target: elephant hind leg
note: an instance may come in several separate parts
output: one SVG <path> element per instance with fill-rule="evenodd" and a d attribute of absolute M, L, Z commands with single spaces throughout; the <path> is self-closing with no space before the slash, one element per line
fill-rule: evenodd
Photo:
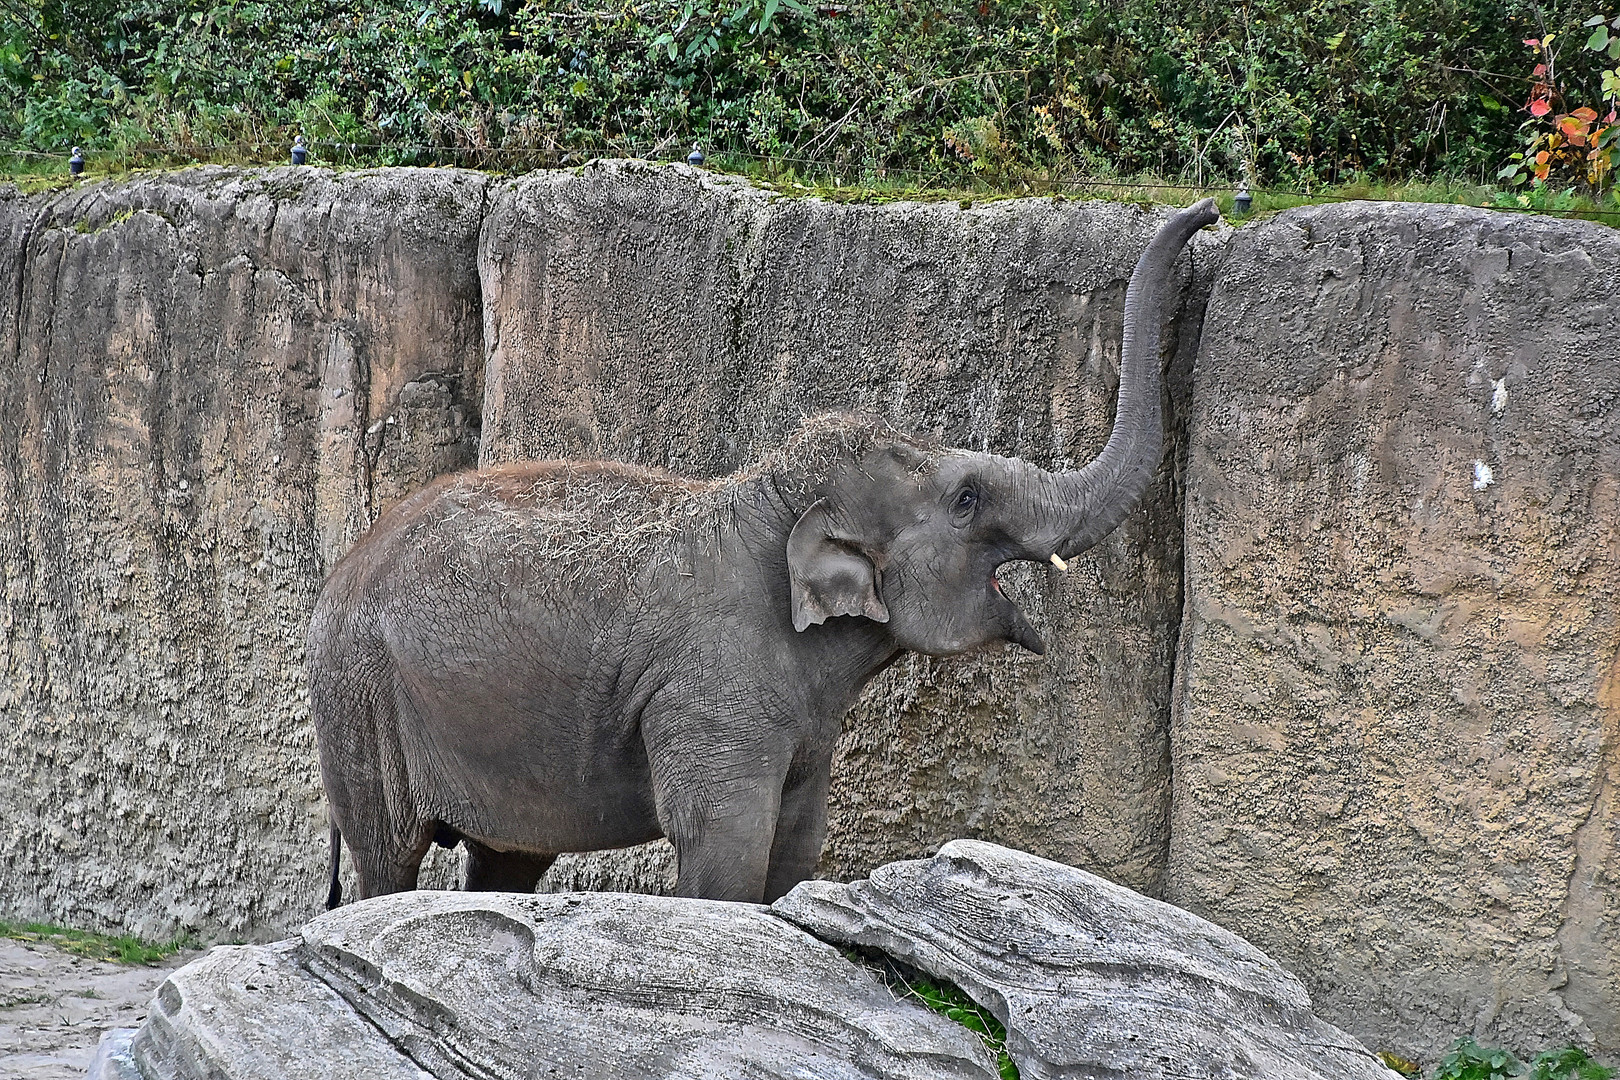
<path fill-rule="evenodd" d="M 415 889 L 420 865 L 434 838 L 438 822 L 417 804 L 399 720 L 409 705 L 398 690 L 396 674 L 379 641 L 357 640 L 327 644 L 310 665 L 311 714 L 315 724 L 322 776 L 335 829 L 349 849 L 357 878 L 356 899 Z"/>
<path fill-rule="evenodd" d="M 468 852 L 468 857 L 464 887 L 466 891 L 493 891 L 533 893 L 540 879 L 555 860 L 557 855 L 516 851 L 499 851 L 470 839 L 465 840 Z"/>
<path fill-rule="evenodd" d="M 392 828 L 369 844 L 351 843 L 350 848 L 358 881 L 357 898 L 363 899 L 384 894 L 414 890 L 417 886 L 420 865 L 433 842 L 436 822 L 415 822 L 411 828 Z"/>

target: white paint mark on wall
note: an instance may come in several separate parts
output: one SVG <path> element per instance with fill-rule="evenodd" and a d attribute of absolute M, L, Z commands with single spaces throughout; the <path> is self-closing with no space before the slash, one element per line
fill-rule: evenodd
<path fill-rule="evenodd" d="M 1351 487 L 1357 495 L 1364 495 L 1372 473 L 1371 461 L 1367 454 L 1357 451 L 1352 451 L 1346 455 L 1346 459 Z"/>
<path fill-rule="evenodd" d="M 1474 473 L 1473 488 L 1477 491 L 1482 491 L 1495 482 L 1493 471 L 1486 462 L 1475 460 L 1474 465 Z"/>
<path fill-rule="evenodd" d="M 1492 384 L 1493 388 L 1491 402 L 1491 412 L 1497 416 L 1505 410 L 1508 400 L 1505 377 L 1501 379 L 1493 380 Z"/>

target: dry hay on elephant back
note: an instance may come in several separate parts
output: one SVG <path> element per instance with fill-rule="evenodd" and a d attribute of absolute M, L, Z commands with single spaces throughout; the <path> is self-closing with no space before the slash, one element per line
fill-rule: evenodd
<path fill-rule="evenodd" d="M 409 518 L 402 535 L 411 559 L 427 560 L 466 581 L 513 585 L 537 581 L 576 582 L 588 576 L 621 583 L 635 575 L 623 571 L 668 561 L 678 567 L 687 563 L 681 547 L 705 549 L 734 522 L 739 496 L 764 478 L 797 515 L 816 499 L 815 492 L 839 464 L 855 461 L 882 444 L 914 449 L 913 476 L 919 479 L 932 467 L 933 444 L 898 431 L 879 418 L 839 413 L 808 417 L 782 447 L 748 469 L 712 481 L 683 478 L 659 469 L 608 461 L 560 461 L 524 462 L 452 475 L 404 501 L 391 512 Z"/>
<path fill-rule="evenodd" d="M 802 513 L 815 498 L 814 492 L 840 464 L 856 461 L 875 448 L 888 445 L 915 451 L 911 461 L 913 478 L 920 480 L 931 472 L 941 446 L 937 441 L 902 432 L 880 418 L 855 413 L 825 413 L 805 418 L 783 446 L 750 471 L 736 474 L 727 480 L 734 482 L 753 475 L 771 474 L 778 491 L 796 512 Z"/>

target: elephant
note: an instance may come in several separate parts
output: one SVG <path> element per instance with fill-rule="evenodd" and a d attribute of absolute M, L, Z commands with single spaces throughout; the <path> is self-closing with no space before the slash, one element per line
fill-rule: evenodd
<path fill-rule="evenodd" d="M 557 853 L 625 847 L 665 836 L 674 845 L 679 896 L 769 903 L 812 874 L 826 835 L 832 751 L 844 717 L 867 682 L 907 650 L 940 658 L 1004 641 L 1042 655 L 1046 646 L 996 577 L 1001 564 L 1024 559 L 1063 567 L 1123 521 L 1155 474 L 1162 448 L 1159 332 L 1172 264 L 1194 232 L 1219 218 L 1210 199 L 1170 216 L 1140 258 L 1128 283 L 1116 421 L 1101 454 L 1078 471 L 1049 472 L 1020 459 L 940 446 L 863 415 L 813 417 L 756 466 L 707 482 L 610 461 L 530 461 L 444 476 L 388 509 L 329 573 L 313 611 L 307 645 L 310 705 L 331 819 L 330 908 L 340 904 L 339 844 L 349 844 L 360 898 L 412 889 L 430 844 L 467 844 L 465 888 L 532 892 Z"/>

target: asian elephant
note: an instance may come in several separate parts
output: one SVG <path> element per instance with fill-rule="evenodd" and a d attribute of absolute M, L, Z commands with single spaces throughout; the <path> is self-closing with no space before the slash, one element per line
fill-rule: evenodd
<path fill-rule="evenodd" d="M 1173 261 L 1194 232 L 1219 218 L 1210 199 L 1171 216 L 1137 263 L 1127 290 L 1121 377 L 1114 428 L 1100 456 L 1079 471 L 1050 473 L 1019 459 L 934 446 L 869 417 L 816 416 L 761 464 L 720 480 L 696 481 L 616 462 L 529 462 L 446 476 L 389 509 L 329 574 L 312 615 L 307 654 L 311 707 L 332 820 L 331 907 L 339 903 L 338 844 L 349 843 L 362 897 L 415 888 L 420 862 L 433 842 L 468 844 L 467 889 L 532 890 L 556 853 L 628 846 L 666 835 L 676 849 L 679 895 L 768 903 L 811 874 L 825 838 L 831 757 L 842 719 L 864 686 L 906 649 L 941 657 L 1002 640 L 1042 654 L 1045 646 L 995 576 L 1008 560 L 1062 563 L 1097 543 L 1125 517 L 1151 480 L 1161 454 L 1159 331 Z"/>

